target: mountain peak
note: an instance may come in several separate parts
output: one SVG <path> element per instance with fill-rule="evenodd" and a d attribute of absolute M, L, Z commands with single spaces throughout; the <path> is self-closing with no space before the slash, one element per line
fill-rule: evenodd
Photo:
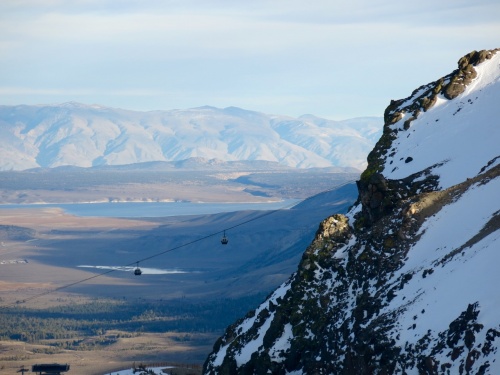
<path fill-rule="evenodd" d="M 500 281 L 498 244 L 500 240 L 500 167 L 498 119 L 500 115 L 500 54 L 494 50 L 470 53 L 459 61 L 459 69 L 451 74 L 416 90 L 408 98 L 391 102 L 385 113 L 384 133 L 369 156 L 369 163 L 358 184 L 359 198 L 347 215 L 333 214 L 321 223 L 313 241 L 306 250 L 296 272 L 255 310 L 229 327 L 215 345 L 204 366 L 204 374 L 230 373 L 361 374 L 500 374 L 500 317 L 496 286 Z M 455 85 L 462 86 L 459 91 L 446 89 Z"/>
<path fill-rule="evenodd" d="M 350 120 L 351 134 L 339 130 L 338 124 L 325 119 L 321 124 L 307 123 L 307 134 L 297 127 L 291 127 L 289 117 L 264 114 L 235 107 L 221 109 L 207 106 L 184 110 L 140 112 L 84 104 L 76 102 L 69 102 L 54 106 L 34 106 L 0 107 L 0 121 L 3 125 L 3 135 L 0 139 L 2 151 L 0 170 L 38 168 L 51 168 L 63 165 L 86 167 L 101 165 L 119 165 L 157 161 L 178 161 L 196 157 L 226 161 L 245 160 L 263 160 L 280 163 L 286 166 L 303 168 L 320 167 L 351 167 L 361 170 L 366 164 L 365 157 L 374 144 L 372 134 L 381 131 L 381 119 Z M 298 118 L 297 123 L 304 122 Z"/>
<path fill-rule="evenodd" d="M 66 108 L 71 109 L 101 109 L 108 108 L 103 106 L 95 104 L 90 105 L 74 101 L 69 101 L 71 102 L 67 102 L 59 104 L 53 105 L 56 107 Z"/>
<path fill-rule="evenodd" d="M 401 179 L 433 165 L 439 164 L 432 172 L 439 176 L 441 187 L 447 187 L 479 172 L 481 168 L 495 156 L 494 137 L 478 137 L 474 135 L 490 129 L 489 121 L 481 121 L 482 118 L 493 118 L 498 112 L 498 106 L 493 104 L 500 102 L 500 56 L 499 49 L 488 51 L 472 52 L 459 59 L 459 69 L 446 76 L 417 89 L 407 98 L 391 102 L 384 114 L 384 133 L 368 157 L 368 166 L 362 176 L 362 181 L 367 181 L 372 173 L 381 173 L 387 178 Z M 465 163 L 461 156 L 467 154 L 463 152 L 464 142 L 473 147 L 483 157 L 474 157 L 475 164 Z M 451 132 L 456 133 L 460 128 L 461 142 L 443 142 Z M 488 92 L 479 95 L 482 90 Z M 479 122 L 473 126 L 471 122 Z"/>

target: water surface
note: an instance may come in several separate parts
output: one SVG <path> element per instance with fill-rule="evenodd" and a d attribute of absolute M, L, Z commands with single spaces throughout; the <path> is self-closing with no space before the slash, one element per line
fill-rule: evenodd
<path fill-rule="evenodd" d="M 0 215 L 2 209 L 23 208 L 61 208 L 66 212 L 73 215 L 85 217 L 159 217 L 189 215 L 197 215 L 248 210 L 272 210 L 289 208 L 300 201 L 296 200 L 284 200 L 279 202 L 259 203 L 204 203 L 182 202 L 125 202 L 103 203 L 82 203 L 60 204 L 16 204 L 0 205 Z"/>

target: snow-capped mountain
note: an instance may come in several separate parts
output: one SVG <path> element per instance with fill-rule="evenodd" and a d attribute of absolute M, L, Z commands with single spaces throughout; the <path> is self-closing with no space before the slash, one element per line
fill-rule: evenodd
<path fill-rule="evenodd" d="M 408 98 L 391 102 L 385 112 L 383 134 L 368 158 L 368 166 L 358 182 L 359 199 L 346 215 L 335 214 L 322 222 L 313 241 L 305 251 L 296 273 L 255 310 L 231 326 L 216 343 L 204 366 L 205 374 L 449 374 L 500 374 L 500 300 L 498 296 L 500 249 L 500 50 L 470 52 L 459 60 L 459 68 L 449 75 L 417 89 Z"/>
<path fill-rule="evenodd" d="M 303 168 L 318 167 L 352 167 L 362 170 L 366 165 L 366 156 L 381 134 L 383 122 L 381 118 L 360 118 L 341 121 L 332 121 L 308 115 L 297 118 L 265 114 L 233 107 L 222 109 L 208 107 L 180 110 L 141 112 L 72 103 L 49 106 L 0 106 L 0 170 L 20 170 L 38 167 L 54 167 L 66 165 L 85 167 L 105 165 L 120 165 L 154 161 L 177 161 L 195 157 L 226 161 L 249 160 L 261 160 L 278 162 L 286 166 Z"/>

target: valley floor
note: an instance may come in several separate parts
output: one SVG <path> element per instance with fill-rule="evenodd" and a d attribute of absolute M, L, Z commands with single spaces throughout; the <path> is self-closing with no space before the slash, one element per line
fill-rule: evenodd
<path fill-rule="evenodd" d="M 60 350 L 54 350 L 53 346 L 38 344 L 30 344 L 13 341 L 0 341 L 0 373 L 5 374 L 15 373 L 23 367 L 31 371 L 31 366 L 35 364 L 48 364 L 52 363 L 69 364 L 71 369 L 67 374 L 78 375 L 128 374 L 130 369 L 141 364 L 148 366 L 157 366 L 161 363 L 163 368 L 170 366 L 175 367 L 174 373 L 179 375 L 186 374 L 200 374 L 203 358 L 210 348 L 200 349 L 193 349 L 186 345 L 180 345 L 166 335 L 162 336 L 145 334 L 126 342 L 121 342 L 101 350 L 80 351 Z"/>
<path fill-rule="evenodd" d="M 211 215 L 134 219 L 72 216 L 57 208 L 17 209 L 1 209 L 0 222 L 0 351 L 0 373 L 13 373 L 37 363 L 69 363 L 72 375 L 101 375 L 133 367 L 133 362 L 146 364 L 171 362 L 202 365 L 214 343 L 228 325 L 254 308 L 295 270 L 302 253 L 314 234 L 319 220 L 352 204 L 354 187 L 350 186 L 337 195 L 308 200 L 292 210 L 280 211 L 256 221 L 263 214 L 258 211 L 244 211 Z M 127 264 L 148 257 L 155 258 L 149 262 L 140 262 L 143 268 L 151 267 L 187 271 L 179 273 L 134 276 L 132 272 L 119 271 L 108 273 L 109 267 Z M 218 233 L 223 228 L 230 228 L 229 245 L 221 246 Z M 333 186 L 342 184 L 337 180 L 331 180 Z M 82 269 L 82 265 L 95 267 Z"/>

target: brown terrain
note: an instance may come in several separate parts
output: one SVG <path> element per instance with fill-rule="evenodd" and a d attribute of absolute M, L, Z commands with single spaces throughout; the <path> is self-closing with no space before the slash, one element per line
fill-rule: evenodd
<path fill-rule="evenodd" d="M 13 340 L 0 336 L 0 374 L 16 373 L 23 366 L 30 369 L 33 364 L 48 363 L 68 363 L 71 367 L 69 374 L 101 375 L 122 369 L 131 368 L 133 364 L 184 363 L 196 368 L 174 370 L 176 374 L 201 373 L 201 365 L 225 327 L 262 301 L 266 294 L 286 279 L 295 268 L 301 254 L 291 256 L 287 247 L 301 239 L 307 231 L 315 233 L 321 209 L 302 214 L 304 222 L 289 223 L 285 212 L 277 213 L 267 221 L 253 222 L 258 213 L 251 212 L 185 217 L 141 218 L 134 219 L 73 216 L 58 208 L 9 208 L 0 206 L 0 318 L 11 311 L 20 311 L 27 316 L 60 307 L 86 306 L 95 303 L 122 306 L 145 305 L 151 301 L 161 308 L 170 305 L 181 308 L 165 315 L 144 319 L 144 324 L 159 322 L 153 330 L 137 328 L 123 330 L 105 327 L 92 333 L 82 332 L 81 337 L 26 340 Z M 10 185 L 0 186 L 0 201 L 6 203 L 116 201 L 167 201 L 178 200 L 216 202 L 263 202 L 288 198 L 303 198 L 345 181 L 353 175 L 317 174 L 278 175 L 265 173 L 255 177 L 256 182 L 232 183 L 227 180 L 241 175 L 219 174 L 203 182 L 181 180 L 160 184 L 95 185 L 87 187 L 62 188 L 64 178 L 53 181 L 35 176 L 33 180 L 45 183 L 49 188 L 36 187 L 16 188 L 26 177 L 22 176 Z M 100 266 L 122 266 L 151 256 L 156 258 L 141 264 L 141 268 L 174 269 L 188 269 L 189 273 L 134 276 L 132 272 L 115 271 L 108 268 L 83 268 L 79 265 Z M 229 246 L 221 246 L 218 237 L 210 237 L 202 243 L 195 239 L 248 220 L 248 226 L 231 230 Z M 201 316 L 205 326 L 191 325 L 188 331 L 182 331 L 186 325 L 160 327 L 177 320 L 187 322 Z M 270 231 L 278 220 L 285 226 L 270 243 Z M 201 310 L 181 310 L 184 299 Z M 280 257 L 282 263 L 274 268 L 268 257 Z M 257 189 L 264 194 L 249 194 L 248 189 Z M 234 316 L 219 318 L 230 309 Z M 219 299 L 227 304 L 218 308 Z M 75 339 L 80 345 L 68 346 Z M 182 247 L 173 254 L 168 251 Z M 27 335 L 36 333 L 34 327 Z"/>
<path fill-rule="evenodd" d="M 0 225 L 15 226 L 33 229 L 36 233 L 36 238 L 22 241 L 3 238 L 0 245 L 0 305 L 5 306 L 25 301 L 26 309 L 41 309 L 51 306 L 70 303 L 85 303 L 88 298 L 75 293 L 55 290 L 72 282 L 86 279 L 96 274 L 82 270 L 48 265 L 32 260 L 33 255 L 49 251 L 48 244 L 57 242 L 60 237 L 57 230 L 92 231 L 97 238 L 104 238 L 112 231 L 118 229 L 130 229 L 137 233 L 158 226 L 156 222 L 149 221 L 106 218 L 86 218 L 69 215 L 56 208 L 42 208 L 38 209 L 1 209 Z M 103 374 L 110 371 L 132 367 L 133 362 L 140 363 L 180 362 L 199 363 L 201 358 L 210 350 L 211 345 L 193 348 L 190 343 L 186 344 L 174 339 L 183 333 L 140 333 L 131 335 L 123 334 L 114 344 L 98 350 L 70 350 L 56 349 L 48 342 L 37 344 L 30 344 L 18 341 L 0 341 L 0 374 L 14 373 L 23 366 L 29 368 L 36 363 L 70 363 L 70 374 Z M 134 284 L 135 280 L 121 279 L 105 276 L 85 281 L 86 284 L 99 286 L 118 285 L 124 286 Z M 208 334 L 199 339 L 211 343 L 215 338 Z M 106 332 L 108 336 L 116 335 L 120 332 Z M 43 241 L 44 247 L 38 246 Z"/>

